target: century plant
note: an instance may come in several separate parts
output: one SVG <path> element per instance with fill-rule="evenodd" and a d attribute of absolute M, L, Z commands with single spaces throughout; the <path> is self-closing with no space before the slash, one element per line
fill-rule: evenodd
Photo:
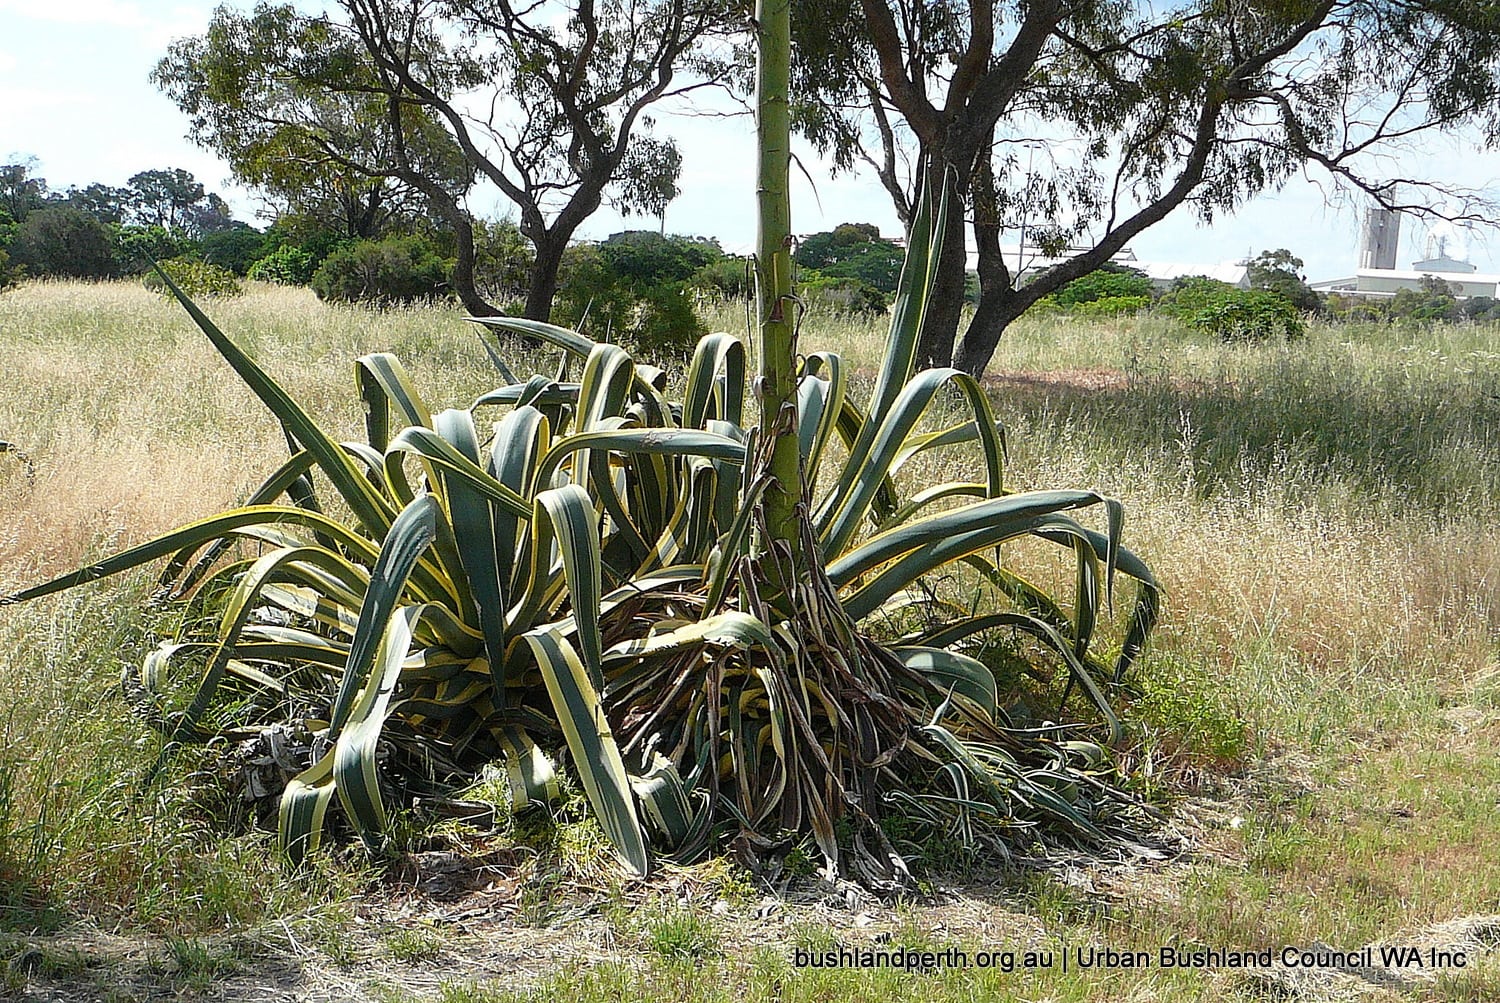
<path fill-rule="evenodd" d="M 395 357 L 370 354 L 355 364 L 366 420 L 365 441 L 337 443 L 252 359 L 179 292 L 194 321 L 284 427 L 292 454 L 243 505 L 1 601 L 25 601 L 165 557 L 159 594 L 175 611 L 176 633 L 126 674 L 126 695 L 174 744 L 232 737 L 259 766 L 250 793 L 279 794 L 280 844 L 297 860 L 319 845 L 333 804 L 373 852 L 387 843 L 392 799 L 459 793 L 481 773 L 502 780 L 513 811 L 556 801 L 566 763 L 623 863 L 644 874 L 657 854 L 688 861 L 730 844 L 751 855 L 777 855 L 810 836 L 830 873 L 844 871 L 874 886 L 904 882 L 911 840 L 929 836 L 1003 854 L 1037 839 L 1099 845 L 1128 832 L 1107 746 L 1121 736 L 1111 699 L 1155 622 L 1160 592 L 1146 565 L 1119 544 L 1122 506 L 1089 490 L 1011 492 L 1004 486 L 1004 434 L 979 383 L 955 369 L 912 372 L 946 213 L 922 200 L 871 400 L 860 406 L 837 354 L 797 355 L 786 201 L 785 0 L 766 0 L 757 19 L 769 53 L 761 68 L 762 125 L 773 124 L 762 161 L 758 373 L 748 382 L 745 342 L 722 332 L 700 340 L 676 400 L 663 370 L 635 361 L 623 348 L 540 322 L 486 317 L 487 345 L 507 382 L 463 408 L 432 413 Z M 1030 636 L 1067 676 L 1052 723 L 1014 722 L 1006 711 L 1017 697 L 979 657 L 988 637 Z M 1060 602 L 1001 562 L 1001 545 L 1027 536 L 1066 548 L 1077 564 L 1072 597 Z M 898 474 L 914 459 L 946 446 L 972 449 L 978 476 L 901 495 Z M 512 379 L 495 346 L 520 334 L 563 350 L 560 373 Z M 1097 654 L 1096 630 L 1120 572 L 1139 584 L 1112 667 Z M 994 608 L 963 608 L 930 583 L 958 571 L 987 586 Z M 1097 506 L 1105 529 L 1086 528 L 1073 514 Z M 759 421 L 747 428 L 747 381 Z"/>

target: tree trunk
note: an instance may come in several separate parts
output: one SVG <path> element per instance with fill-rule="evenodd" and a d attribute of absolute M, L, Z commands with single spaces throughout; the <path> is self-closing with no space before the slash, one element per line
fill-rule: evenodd
<path fill-rule="evenodd" d="M 453 286 L 464 308 L 470 316 L 494 316 L 501 312 L 480 295 L 475 286 L 474 270 L 476 257 L 472 222 L 466 212 L 459 210 L 448 221 L 455 231 L 456 256 L 453 274 Z"/>
<path fill-rule="evenodd" d="M 929 151 L 924 184 L 934 195 L 934 205 L 938 205 L 937 194 L 942 192 L 945 182 L 952 184 L 948 197 L 944 237 L 939 263 L 918 345 L 915 363 L 917 370 L 949 366 L 952 362 L 957 333 L 963 309 L 966 275 L 965 213 L 969 197 L 969 168 L 966 162 L 952 159 L 943 152 Z"/>
<path fill-rule="evenodd" d="M 1015 281 L 1019 276 L 1019 271 L 1013 274 L 1004 260 L 1001 250 L 1001 221 L 997 206 L 997 193 L 991 159 L 987 154 L 977 161 L 972 189 L 973 225 L 978 255 L 977 268 L 981 296 L 975 313 L 956 351 L 953 364 L 976 378 L 980 377 L 991 358 L 1004 329 L 1025 306 L 1016 309 Z"/>
<path fill-rule="evenodd" d="M 525 319 L 548 322 L 559 284 L 559 270 L 568 239 L 552 230 L 532 238 L 535 256 L 527 274 L 527 290 L 523 315 Z"/>
<path fill-rule="evenodd" d="M 1005 328 L 1023 312 L 1030 303 L 1019 303 L 1013 290 L 993 288 L 986 290 L 981 283 L 980 302 L 954 358 L 953 365 L 978 379 L 983 375 L 993 356 Z"/>

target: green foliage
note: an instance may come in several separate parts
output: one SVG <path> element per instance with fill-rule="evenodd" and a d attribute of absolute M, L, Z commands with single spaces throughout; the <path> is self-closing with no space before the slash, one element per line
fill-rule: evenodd
<path fill-rule="evenodd" d="M 248 270 L 248 277 L 254 280 L 270 282 L 275 284 L 300 286 L 309 284 L 316 270 L 315 257 L 302 247 L 290 244 L 283 244 L 253 263 Z"/>
<path fill-rule="evenodd" d="M 1266 290 L 1243 290 L 1234 288 L 1214 295 L 1188 320 L 1190 326 L 1225 342 L 1260 342 L 1279 337 L 1289 341 L 1302 337 L 1307 329 L 1302 314 L 1289 300 L 1277 293 Z"/>
<path fill-rule="evenodd" d="M 786 623 L 762 597 L 753 540 L 767 482 L 747 448 L 745 350 L 737 338 L 713 334 L 700 341 L 676 402 L 665 397 L 663 375 L 620 349 L 544 323 L 491 318 L 488 326 L 545 340 L 577 359 L 579 383 L 541 375 L 482 394 L 468 409 L 430 412 L 393 356 L 363 356 L 356 369 L 367 421 L 363 443 L 337 443 L 271 377 L 184 298 L 194 320 L 285 429 L 297 451 L 244 504 L 0 602 L 32 599 L 166 557 L 159 598 L 171 606 L 172 639 L 149 653 L 126 687 L 138 712 L 180 746 L 212 741 L 226 730 L 252 745 L 248 760 L 290 764 L 263 778 L 279 794 L 280 842 L 298 860 L 317 846 L 334 812 L 375 852 L 385 846 L 393 804 L 467 787 L 490 763 L 516 811 L 560 798 L 563 749 L 602 833 L 629 868 L 645 872 L 655 856 L 692 861 L 730 837 L 774 842 L 790 824 L 814 841 L 828 870 L 897 881 L 879 816 L 902 813 L 915 840 L 943 832 L 992 854 L 1034 839 L 1106 843 L 1125 820 L 1103 745 L 1123 735 L 1105 689 L 1129 670 L 1154 622 L 1160 594 L 1144 563 L 1119 546 L 1122 507 L 1090 491 L 1009 491 L 1004 482 L 1001 430 L 977 381 L 948 369 L 912 374 L 932 246 L 922 240 L 898 297 L 883 363 L 867 408 L 854 404 L 845 363 L 829 352 L 808 355 L 793 434 L 808 467 L 825 473 L 809 503 L 808 540 L 822 566 L 812 579 L 840 641 L 829 643 Z M 967 655 L 991 632 L 1030 635 L 1081 696 L 1055 711 L 1070 727 L 1012 732 L 994 674 Z M 997 562 L 1000 544 L 1025 537 L 1060 548 L 1077 567 L 1076 588 L 1060 602 Z M 969 445 L 976 481 L 934 485 L 903 499 L 895 480 L 907 462 L 933 449 Z M 1108 667 L 1094 653 L 1098 621 L 1123 576 L 1140 583 L 1118 660 Z M 979 615 L 932 596 L 961 562 L 995 590 Z M 867 630 L 908 617 L 920 627 L 891 646 L 874 642 Z M 1100 511 L 1105 530 L 1087 529 L 1073 515 Z M 869 769 L 872 748 L 890 768 Z"/>
<path fill-rule="evenodd" d="M 106 223 L 124 225 L 131 206 L 132 192 L 128 189 L 119 188 L 99 183 L 92 183 L 81 189 L 70 188 L 66 195 L 66 203 Z"/>
<path fill-rule="evenodd" d="M 19 283 L 23 273 L 21 268 L 11 266 L 8 253 L 0 248 L 0 291 L 3 291 Z"/>
<path fill-rule="evenodd" d="M 609 341 L 628 337 L 633 344 L 649 352 L 685 356 L 705 332 L 694 311 L 691 284 L 701 270 L 724 257 L 715 242 L 699 238 L 661 235 L 653 231 L 624 231 L 596 245 L 578 245 L 569 249 L 564 258 L 555 313 L 566 321 Z"/>
<path fill-rule="evenodd" d="M 1424 322 L 1456 320 L 1461 316 L 1461 309 L 1447 282 L 1437 276 L 1423 275 L 1419 281 L 1420 289 L 1401 289 L 1389 300 L 1386 309 L 1391 319 Z"/>
<path fill-rule="evenodd" d="M 692 288 L 722 301 L 745 300 L 753 294 L 753 270 L 749 258 L 726 255 L 702 266 L 695 272 L 690 283 Z"/>
<path fill-rule="evenodd" d="M 1334 293 L 1329 295 L 1326 308 L 1329 314 L 1342 323 L 1409 323 L 1426 324 L 1467 320 L 1485 322 L 1500 319 L 1500 311 L 1494 299 L 1487 297 L 1473 297 L 1461 300 L 1454 295 L 1448 283 L 1437 275 L 1423 275 L 1417 289 L 1402 289 L 1388 297 L 1344 296 Z"/>
<path fill-rule="evenodd" d="M 1150 297 L 1153 289 L 1150 278 L 1138 271 L 1124 266 L 1109 264 L 1064 286 L 1053 295 L 1059 305 L 1070 308 L 1108 298 Z"/>
<path fill-rule="evenodd" d="M 195 297 L 232 298 L 242 294 L 244 288 L 235 273 L 225 268 L 193 258 L 179 257 L 157 263 L 158 267 L 167 274 L 184 294 Z M 147 288 L 157 292 L 169 300 L 174 300 L 174 294 L 166 285 L 157 271 L 153 270 L 145 275 L 143 282 Z"/>
<path fill-rule="evenodd" d="M 510 303 L 523 299 L 526 292 L 530 268 L 534 260 L 534 253 L 517 226 L 509 220 L 494 221 L 476 220 L 474 224 L 475 236 L 475 282 L 482 295 L 491 302 Z"/>
<path fill-rule="evenodd" d="M 245 277 L 254 263 L 267 251 L 265 235 L 245 224 L 238 224 L 204 234 L 198 243 L 200 254 L 204 261 L 225 268 L 238 276 Z"/>
<path fill-rule="evenodd" d="M 152 80 L 190 116 L 193 140 L 225 158 L 239 181 L 263 191 L 285 216 L 292 216 L 344 239 L 380 239 L 390 228 L 408 225 L 423 215 L 419 194 L 392 175 L 397 166 L 381 98 L 334 88 L 336 81 L 354 89 L 369 81 L 353 62 L 352 53 L 315 20 L 301 16 L 291 5 L 265 5 L 251 13 L 222 8 L 214 12 L 204 35 L 177 40 L 152 73 Z M 452 148 L 440 154 L 425 147 L 432 130 L 415 126 L 410 130 L 408 155 L 419 169 L 431 169 L 433 180 L 462 191 L 469 180 Z"/>
<path fill-rule="evenodd" d="M 330 254 L 351 242 L 351 238 L 340 231 L 324 227 L 316 218 L 294 213 L 280 215 L 266 231 L 266 243 L 264 255 L 287 245 L 296 247 L 310 256 L 314 272 Z"/>
<path fill-rule="evenodd" d="M 191 256 L 196 250 L 194 243 L 184 238 L 174 235 L 161 226 L 131 225 L 118 226 L 115 231 L 116 245 L 115 249 L 116 269 L 118 274 L 135 275 L 149 272 L 152 262 Z"/>
<path fill-rule="evenodd" d="M 638 290 L 664 284 L 684 282 L 692 277 L 701 267 L 722 257 L 723 253 L 714 239 L 676 235 L 666 236 L 653 231 L 636 230 L 611 234 L 599 247 L 609 270 L 630 288 Z"/>
<path fill-rule="evenodd" d="M 887 310 L 886 296 L 877 288 L 857 278 L 842 278 L 822 275 L 810 270 L 801 276 L 800 295 L 807 304 L 810 312 L 838 316 L 873 317 L 884 315 Z"/>
<path fill-rule="evenodd" d="M 904 255 L 897 245 L 880 237 L 878 227 L 872 224 L 844 223 L 830 231 L 813 234 L 799 243 L 794 258 L 798 265 L 814 270 L 821 275 L 832 278 L 855 279 L 888 295 L 895 291 Z"/>
<path fill-rule="evenodd" d="M 21 160 L 0 165 L 0 217 L 15 223 L 23 222 L 29 213 L 46 205 L 48 190 L 45 180 L 35 175 L 35 159 Z"/>
<path fill-rule="evenodd" d="M 399 236 L 377 241 L 358 241 L 344 246 L 327 257 L 312 277 L 311 284 L 320 299 L 335 302 L 365 302 L 377 304 L 407 303 L 442 296 L 447 288 L 449 264 L 436 254 L 426 240 L 418 236 Z"/>
<path fill-rule="evenodd" d="M 692 963 L 717 955 L 719 951 L 718 935 L 712 922 L 698 913 L 686 908 L 665 908 L 646 918 L 644 936 L 645 946 L 652 953 L 669 962 Z"/>
<path fill-rule="evenodd" d="M 1182 206 L 1209 223 L 1307 169 L 1327 169 L 1337 181 L 1370 191 L 1390 191 L 1389 156 L 1424 136 L 1474 126 L 1493 145 L 1500 139 L 1488 128 L 1500 88 L 1500 36 L 1491 4 L 1457 2 L 1250 3 L 898 4 L 824 0 L 794 8 L 800 20 L 795 53 L 799 126 L 840 168 L 871 163 L 903 218 L 911 210 L 906 181 L 915 164 L 929 181 L 952 171 L 970 220 L 992 233 L 1007 232 L 1080 264 L 1095 264 Z M 966 330 L 956 362 L 974 374 L 986 367 L 1007 324 L 1032 300 L 1059 290 L 1060 271 L 1031 276 L 1031 290 L 1017 298 L 1019 274 L 989 271 L 978 313 L 987 321 Z M 960 324 L 963 254 L 950 254 L 943 263 L 942 296 L 929 320 L 928 356 L 948 361 Z M 1072 153 L 1062 158 L 1026 136 L 1068 136 Z M 1449 211 L 1484 214 L 1479 199 L 1472 195 L 1452 201 Z M 1358 130 L 1340 127 L 1356 105 L 1369 110 Z M 1295 306 L 1313 308 L 1311 298 L 1287 288 Z M 1146 295 L 1144 288 L 1091 295 Z M 1123 194 L 1133 192 L 1135 207 L 1122 212 Z M 942 79 L 940 105 L 932 86 L 935 73 Z"/>
<path fill-rule="evenodd" d="M 1074 309 L 1077 314 L 1084 317 L 1113 317 L 1138 313 L 1147 309 L 1151 304 L 1150 297 L 1145 295 L 1132 295 L 1128 296 L 1105 296 L 1077 304 Z"/>
<path fill-rule="evenodd" d="M 1250 728 L 1227 701 L 1222 687 L 1218 685 L 1209 666 L 1194 664 L 1177 657 L 1163 655 L 1151 658 L 1142 675 L 1141 694 L 1131 705 L 1133 728 L 1153 756 L 1166 757 L 1180 764 L 1192 763 L 1219 771 L 1237 769 L 1250 751 Z"/>
<path fill-rule="evenodd" d="M 1301 272 L 1304 262 L 1284 248 L 1262 252 L 1246 262 L 1252 287 L 1278 293 L 1294 305 L 1298 310 L 1306 312 L 1319 312 L 1322 308 L 1322 299 L 1306 282 Z"/>
<path fill-rule="evenodd" d="M 560 255 L 584 220 L 606 202 L 626 213 L 660 217 L 676 194 L 682 159 L 671 138 L 651 135 L 650 105 L 683 91 L 669 82 L 688 66 L 704 80 L 728 76 L 729 58 L 708 41 L 743 16 L 724 4 L 688 8 L 663 0 L 618 4 L 557 21 L 541 9 L 497 12 L 484 5 L 446 4 L 411 10 L 394 0 L 344 1 L 323 12 L 304 13 L 292 4 L 261 4 L 250 14 L 219 7 L 203 35 L 176 41 L 152 77 L 191 119 L 193 139 L 229 160 L 238 178 L 269 193 L 273 201 L 347 235 L 373 238 L 394 228 L 417 229 L 437 218 L 462 241 L 473 218 L 463 200 L 479 175 L 492 179 L 525 219 L 537 262 L 527 287 L 527 311 L 544 317 L 550 307 Z M 466 107 L 488 101 L 524 109 L 526 114 L 473 129 Z M 464 304 L 484 303 L 466 268 L 451 277 Z M 371 26 L 407 23 L 404 33 Z"/>
<path fill-rule="evenodd" d="M 16 232 L 9 249 L 13 260 L 34 276 L 99 279 L 116 275 L 115 237 L 107 225 L 79 210 L 66 206 L 48 206 L 28 212 Z"/>
<path fill-rule="evenodd" d="M 1480 323 L 1492 323 L 1500 320 L 1500 302 L 1493 298 L 1484 296 L 1475 296 L 1460 302 L 1459 308 L 1464 318 L 1468 320 Z"/>
<path fill-rule="evenodd" d="M 132 176 L 127 183 L 128 216 L 139 225 L 160 227 L 175 235 L 182 235 L 195 239 L 231 225 L 228 208 L 221 196 L 211 193 L 187 171 L 180 168 L 144 171 Z"/>
<path fill-rule="evenodd" d="M 415 927 L 399 929 L 386 938 L 385 945 L 390 956 L 398 961 L 410 964 L 418 964 L 432 961 L 440 957 L 446 944 L 445 937 L 439 932 L 429 928 Z"/>
<path fill-rule="evenodd" d="M 1170 286 L 1158 299 L 1154 307 L 1157 312 L 1187 321 L 1204 310 L 1213 302 L 1233 292 L 1236 286 L 1204 276 L 1188 276 L 1173 280 Z"/>
<path fill-rule="evenodd" d="M 1391 319 L 1388 300 L 1361 296 L 1342 295 L 1336 292 L 1330 292 L 1326 298 L 1325 307 L 1329 315 L 1341 323 L 1389 323 Z"/>

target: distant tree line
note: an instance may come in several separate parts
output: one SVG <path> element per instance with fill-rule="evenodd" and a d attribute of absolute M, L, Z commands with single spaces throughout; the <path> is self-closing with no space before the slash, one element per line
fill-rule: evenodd
<path fill-rule="evenodd" d="M 931 4 L 897 0 L 807 0 L 794 6 L 793 122 L 841 170 L 870 165 L 908 226 L 917 188 L 947 185 L 945 245 L 918 352 L 921 362 L 982 374 L 1009 322 L 1107 263 L 1131 240 L 1179 209 L 1209 222 L 1310 166 L 1391 208 L 1430 218 L 1456 194 L 1418 181 L 1389 185 L 1380 152 L 1428 132 L 1486 125 L 1500 97 L 1500 36 L 1490 4 L 1357 0 L 1255 4 L 1194 0 L 1154 4 L 1027 2 Z M 568 324 L 579 299 L 566 289 L 579 229 L 601 206 L 659 221 L 677 195 L 683 157 L 655 120 L 663 103 L 709 88 L 747 89 L 746 5 L 718 0 L 562 0 L 539 7 L 500 0 L 332 0 L 316 6 L 265 0 L 246 10 L 218 7 L 199 34 L 173 42 L 151 76 L 186 115 L 190 139 L 226 160 L 237 182 L 255 190 L 277 213 L 264 238 L 262 277 L 311 282 L 327 296 L 364 295 L 375 287 L 420 293 L 438 281 L 472 314 L 512 312 Z M 843 248 L 858 226 L 803 252 L 804 300 L 877 310 L 892 263 L 889 247 Z M 1010 232 L 1062 259 L 1040 276 L 1012 273 L 999 249 Z M 511 226 L 478 218 L 470 204 L 481 187 L 510 203 Z M 117 225 L 175 229 L 193 222 L 128 214 Z M 76 216 L 47 239 L 83 241 Z M 1442 212 L 1477 219 L 1484 206 L 1464 200 Z M 594 318 L 611 325 L 619 320 L 598 295 Z M 972 239 L 979 268 L 967 272 L 965 247 Z M 313 279 L 332 256 L 337 274 Z M 33 255 L 31 273 L 52 266 Z M 715 264 L 722 279 L 737 266 Z"/>
<path fill-rule="evenodd" d="M 1256 341 L 1278 338 L 1294 339 L 1303 335 L 1308 316 L 1321 316 L 1334 321 L 1365 322 L 1500 321 L 1500 303 L 1489 297 L 1458 298 L 1442 278 L 1424 275 L 1418 289 L 1404 289 L 1385 299 L 1320 294 L 1309 286 L 1301 272 L 1304 262 L 1287 249 L 1266 250 L 1247 262 L 1249 290 L 1204 276 L 1178 278 L 1166 289 L 1157 289 L 1147 275 L 1124 264 L 1110 263 L 1039 299 L 1031 309 L 1032 314 L 1061 313 L 1090 317 L 1119 316 L 1147 311 L 1169 317 L 1225 341 Z"/>
<path fill-rule="evenodd" d="M 284 206 L 264 229 L 233 217 L 225 201 L 181 168 L 140 172 L 120 188 L 100 183 L 54 191 L 31 162 L 0 166 L 0 284 L 26 277 L 94 280 L 145 275 L 151 261 L 164 263 L 175 281 L 197 295 L 232 295 L 242 278 L 312 288 L 323 300 L 388 305 L 461 296 L 454 283 L 460 250 L 446 219 L 425 211 L 422 202 L 366 189 L 358 201 L 319 197 Z M 705 301 L 749 298 L 748 260 L 726 254 L 714 239 L 629 229 L 598 242 L 574 241 L 561 253 L 552 319 L 606 337 L 626 337 L 640 344 L 680 351 L 704 332 L 695 308 Z M 899 272 L 903 251 L 868 224 L 846 224 L 807 239 L 797 253 L 807 298 L 823 311 L 869 315 L 883 313 Z M 470 230 L 473 252 L 469 278 L 481 296 L 504 312 L 524 313 L 535 261 L 533 247 L 515 222 L 473 219 Z"/>

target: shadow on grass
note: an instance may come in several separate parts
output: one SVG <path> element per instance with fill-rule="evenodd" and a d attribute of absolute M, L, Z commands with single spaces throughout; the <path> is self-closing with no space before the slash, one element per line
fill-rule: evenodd
<path fill-rule="evenodd" d="M 1383 501 L 1401 509 L 1443 519 L 1497 512 L 1500 495 L 1500 371 L 1474 371 L 1456 380 L 1439 371 L 1400 367 L 1362 373 L 1315 358 L 1284 356 L 1247 375 L 1189 382 L 1162 374 L 1129 377 L 1119 372 L 1079 370 L 1037 374 L 998 374 L 989 380 L 1001 420 L 1023 420 L 1033 427 L 1020 443 L 1088 437 L 1094 447 L 1138 469 L 1177 471 L 1200 497 L 1248 494 L 1279 484 L 1295 497 L 1326 490 L 1346 495 L 1352 487 L 1362 501 Z"/>

